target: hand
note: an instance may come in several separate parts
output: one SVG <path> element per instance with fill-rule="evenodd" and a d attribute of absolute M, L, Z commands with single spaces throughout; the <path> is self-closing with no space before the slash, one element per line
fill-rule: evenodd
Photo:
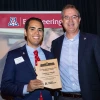
<path fill-rule="evenodd" d="M 31 92 L 37 89 L 43 89 L 44 87 L 44 86 L 43 82 L 37 79 L 33 80 L 30 80 L 30 81 L 27 87 L 27 91 L 30 92 Z"/>

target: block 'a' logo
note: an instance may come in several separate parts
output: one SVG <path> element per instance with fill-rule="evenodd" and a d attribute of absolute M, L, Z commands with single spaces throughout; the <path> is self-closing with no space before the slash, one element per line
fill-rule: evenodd
<path fill-rule="evenodd" d="M 17 19 L 16 17 L 10 17 L 10 22 L 9 20 L 8 26 L 19 26 L 19 22 L 18 24 Z"/>

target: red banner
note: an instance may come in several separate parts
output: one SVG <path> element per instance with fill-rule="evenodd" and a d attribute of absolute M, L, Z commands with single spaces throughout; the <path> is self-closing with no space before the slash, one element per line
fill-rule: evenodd
<path fill-rule="evenodd" d="M 0 28 L 23 28 L 25 23 L 28 18 L 32 17 L 36 17 L 41 18 L 44 24 L 45 28 L 61 28 L 61 17 L 60 12 L 58 13 L 39 13 L 41 14 L 37 13 L 28 13 L 30 14 L 24 13 L 0 13 Z"/>

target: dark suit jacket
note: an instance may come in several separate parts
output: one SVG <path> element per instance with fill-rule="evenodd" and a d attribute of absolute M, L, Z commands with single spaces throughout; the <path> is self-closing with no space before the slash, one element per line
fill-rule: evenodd
<path fill-rule="evenodd" d="M 38 99 L 40 95 L 40 91 L 42 92 L 42 97 L 43 95 L 44 100 L 52 100 L 52 98 L 49 90 L 45 89 L 43 90 L 36 90 L 30 93 L 25 95 L 24 97 L 23 94 L 23 89 L 24 85 L 29 83 L 30 80 L 32 80 L 36 79 L 36 74 L 31 63 L 27 53 L 26 48 L 24 45 L 23 47 L 13 50 L 8 53 L 6 62 L 2 78 L 1 87 L 1 93 L 4 95 L 10 95 L 14 97 L 14 100 L 38 100 Z M 51 53 L 43 49 L 42 49 L 45 55 L 46 59 L 52 59 L 53 57 Z M 15 64 L 14 59 L 19 57 L 23 57 L 24 60 L 25 61 L 18 64 Z"/>
<path fill-rule="evenodd" d="M 84 33 L 81 32 L 79 38 L 79 43 L 78 60 L 78 68 L 79 80 L 81 91 L 81 95 L 82 93 L 83 100 L 100 100 L 100 41 L 99 37 L 96 37 L 98 36 L 92 34 Z M 62 47 L 63 40 L 64 38 L 64 35 L 62 35 L 62 36 L 58 38 L 52 42 L 52 46 L 51 50 L 54 55 L 54 57 L 58 59 L 58 64 L 60 60 L 60 56 Z"/>

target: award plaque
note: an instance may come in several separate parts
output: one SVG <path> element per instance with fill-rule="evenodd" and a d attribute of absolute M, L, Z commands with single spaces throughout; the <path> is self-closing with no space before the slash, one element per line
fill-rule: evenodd
<path fill-rule="evenodd" d="M 38 79 L 40 80 L 44 83 L 44 87 L 52 89 L 55 89 L 62 88 L 60 76 L 59 71 L 57 59 L 49 59 L 51 60 L 46 60 L 38 61 L 38 66 L 34 67 L 36 68 L 37 78 Z"/>

